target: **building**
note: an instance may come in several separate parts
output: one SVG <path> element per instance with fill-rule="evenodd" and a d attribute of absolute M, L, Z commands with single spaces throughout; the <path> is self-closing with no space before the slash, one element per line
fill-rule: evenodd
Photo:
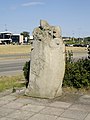
<path fill-rule="evenodd" d="M 4 31 L 6 32 L 0 32 L 0 43 L 5 43 L 10 44 L 12 42 L 11 35 L 12 37 L 12 33 L 8 31 Z"/>
<path fill-rule="evenodd" d="M 62 37 L 63 41 L 70 41 L 71 39 L 71 37 Z"/>
<path fill-rule="evenodd" d="M 30 44 L 33 44 L 34 40 L 33 36 L 30 36 L 29 40 L 30 38 Z"/>
<path fill-rule="evenodd" d="M 12 39 L 12 43 L 17 43 L 22 44 L 23 42 L 23 35 L 17 34 L 12 34 L 11 39 Z"/>
<path fill-rule="evenodd" d="M 16 43 L 20 44 L 23 43 L 23 35 L 18 34 L 14 34 L 8 31 L 4 31 L 6 32 L 0 32 L 0 44 L 5 44 Z"/>

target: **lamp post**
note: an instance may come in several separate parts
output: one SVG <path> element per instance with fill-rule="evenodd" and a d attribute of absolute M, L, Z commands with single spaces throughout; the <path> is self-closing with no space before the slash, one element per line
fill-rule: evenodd
<path fill-rule="evenodd" d="M 74 32 L 73 34 L 73 44 L 74 42 Z"/>

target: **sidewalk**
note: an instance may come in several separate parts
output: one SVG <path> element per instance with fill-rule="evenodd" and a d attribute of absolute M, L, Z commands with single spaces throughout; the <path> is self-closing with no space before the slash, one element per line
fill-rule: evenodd
<path fill-rule="evenodd" d="M 14 93 L 11 93 L 10 91 L 8 92 L 0 93 L 0 120 L 90 120 L 90 96 L 88 95 L 83 95 L 79 96 L 77 100 L 71 101 L 65 100 L 64 95 L 63 99 L 59 100 L 60 99 L 52 100 L 42 99 L 30 98 L 22 95 L 23 91 L 18 91 Z"/>

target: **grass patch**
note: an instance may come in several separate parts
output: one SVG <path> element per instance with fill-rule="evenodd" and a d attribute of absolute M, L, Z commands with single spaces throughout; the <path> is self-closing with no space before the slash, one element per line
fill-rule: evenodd
<path fill-rule="evenodd" d="M 22 54 L 26 53 L 30 53 L 30 47 L 31 49 L 30 45 L 0 45 L 0 54 L 19 54 L 24 53 Z"/>
<path fill-rule="evenodd" d="M 18 75 L 16 76 L 0 76 L 0 92 L 1 92 L 7 89 L 14 88 L 20 88 L 25 86 L 25 82 L 24 77 L 23 75 Z"/>
<path fill-rule="evenodd" d="M 86 52 L 87 52 L 87 48 L 85 47 L 66 47 L 66 51 L 69 51 L 67 50 L 71 51 L 71 49 L 73 53 L 76 52 L 81 52 L 79 53 Z"/>
<path fill-rule="evenodd" d="M 29 45 L 0 45 L 0 54 L 19 54 L 26 53 L 30 53 L 31 49 L 31 46 Z M 67 52 L 68 50 L 72 50 L 74 52 L 86 52 L 86 47 L 66 47 Z"/>

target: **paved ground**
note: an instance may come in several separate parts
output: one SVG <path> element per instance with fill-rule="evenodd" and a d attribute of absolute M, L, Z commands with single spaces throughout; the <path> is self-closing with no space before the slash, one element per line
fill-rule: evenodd
<path fill-rule="evenodd" d="M 10 90 L 6 92 L 0 93 L 0 120 L 90 120 L 90 96 L 88 95 L 74 95 L 74 94 L 70 96 L 70 94 L 66 95 L 67 96 L 63 95 L 61 98 L 52 100 L 41 99 L 31 98 L 24 96 L 23 95 L 24 89 L 22 90 L 18 90 L 14 93 L 10 92 L 12 91 Z"/>

